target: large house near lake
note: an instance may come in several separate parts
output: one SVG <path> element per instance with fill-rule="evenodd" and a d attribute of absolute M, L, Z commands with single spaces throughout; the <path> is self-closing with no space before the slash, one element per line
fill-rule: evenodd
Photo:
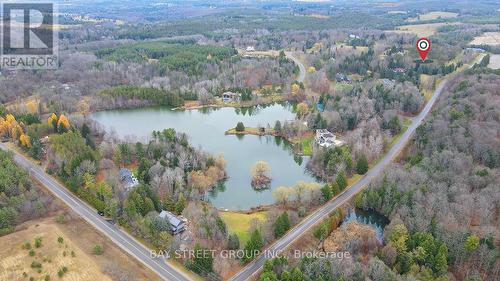
<path fill-rule="evenodd" d="M 222 99 L 224 103 L 235 101 L 239 101 L 240 99 L 240 94 L 228 91 L 229 92 L 224 92 L 222 95 Z"/>
<path fill-rule="evenodd" d="M 176 235 L 183 232 L 186 228 L 186 224 L 187 220 L 184 218 L 179 216 L 179 217 L 168 211 L 162 210 L 160 214 L 159 215 L 160 218 L 166 220 L 170 225 L 172 235 Z"/>
<path fill-rule="evenodd" d="M 315 139 L 318 145 L 327 148 L 332 146 L 341 146 L 345 144 L 345 142 L 341 140 L 337 139 L 335 135 L 329 131 L 325 129 L 318 129 L 317 131 L 316 129 L 316 134 Z"/>
<path fill-rule="evenodd" d="M 139 181 L 137 179 L 132 173 L 129 169 L 123 168 L 122 167 L 119 171 L 119 176 L 120 180 L 127 191 L 139 185 Z"/>

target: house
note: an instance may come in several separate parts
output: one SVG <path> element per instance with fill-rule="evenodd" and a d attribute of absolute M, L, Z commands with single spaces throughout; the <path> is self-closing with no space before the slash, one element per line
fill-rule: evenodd
<path fill-rule="evenodd" d="M 391 79 L 383 78 L 385 79 L 381 79 L 381 83 L 382 82 L 384 86 L 389 87 L 393 87 L 395 85 L 395 81 L 393 80 L 389 80 Z"/>
<path fill-rule="evenodd" d="M 360 39 L 360 36 L 353 34 L 349 34 L 349 38 L 354 39 Z"/>
<path fill-rule="evenodd" d="M 237 93 L 229 92 L 224 92 L 222 95 L 223 102 L 227 103 L 228 102 L 235 101 L 239 101 L 240 97 L 241 96 Z"/>
<path fill-rule="evenodd" d="M 337 82 L 350 83 L 351 83 L 351 79 L 346 75 L 342 73 L 337 73 L 335 76 Z"/>
<path fill-rule="evenodd" d="M 394 68 L 393 71 L 395 73 L 405 73 L 406 71 L 406 69 L 404 68 L 396 67 L 398 68 Z"/>
<path fill-rule="evenodd" d="M 119 170 L 119 174 L 120 180 L 123 184 L 126 190 L 129 190 L 139 184 L 139 181 L 134 176 L 131 171 L 125 168 L 123 168 Z"/>
<path fill-rule="evenodd" d="M 187 220 L 183 217 L 179 217 L 168 211 L 162 210 L 159 216 L 162 219 L 167 220 L 170 225 L 171 229 L 171 233 L 174 235 L 181 233 L 186 229 L 186 224 Z"/>
<path fill-rule="evenodd" d="M 329 131 L 325 129 L 318 129 L 317 131 L 316 129 L 316 134 L 315 139 L 319 146 L 326 147 L 336 146 L 340 146 L 346 144 L 342 141 L 337 139 L 335 135 Z"/>
<path fill-rule="evenodd" d="M 485 50 L 480 48 L 472 47 L 468 47 L 470 48 L 466 48 L 465 50 L 470 52 L 483 53 L 485 52 Z"/>
<path fill-rule="evenodd" d="M 249 46 L 246 48 L 246 52 L 254 52 L 255 51 L 255 47 L 251 46 Z"/>

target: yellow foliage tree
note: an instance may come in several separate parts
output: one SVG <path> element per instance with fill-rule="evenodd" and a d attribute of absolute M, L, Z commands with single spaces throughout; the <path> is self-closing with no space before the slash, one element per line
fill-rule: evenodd
<path fill-rule="evenodd" d="M 38 101 L 34 100 L 31 100 L 27 102 L 26 105 L 27 110 L 31 113 L 36 113 L 38 110 Z"/>
<path fill-rule="evenodd" d="M 308 111 L 308 105 L 306 103 L 302 102 L 297 105 L 297 113 L 299 117 L 302 117 L 306 115 Z"/>
<path fill-rule="evenodd" d="M 300 86 L 299 85 L 294 83 L 295 84 L 292 84 L 291 90 L 293 95 L 297 95 L 298 94 L 300 90 Z"/>
<path fill-rule="evenodd" d="M 12 114 L 7 114 L 5 119 L 8 123 L 10 125 L 14 125 L 14 123 L 18 123 L 17 122 L 15 118 Z"/>
<path fill-rule="evenodd" d="M 10 132 L 12 140 L 17 140 L 19 138 L 22 133 L 23 135 L 23 130 L 21 126 L 16 122 L 16 124 L 12 125 L 11 128 L 11 132 Z"/>
<path fill-rule="evenodd" d="M 64 114 L 61 114 L 59 118 L 59 120 L 57 124 L 58 129 L 61 129 L 61 126 L 65 126 L 64 127 L 67 131 L 70 127 L 70 124 L 68 119 L 67 118 Z"/>
<path fill-rule="evenodd" d="M 26 147 L 30 147 L 31 145 L 30 141 L 30 137 L 27 135 L 23 133 L 21 134 L 19 139 L 22 146 Z"/>
<path fill-rule="evenodd" d="M 312 73 L 316 72 L 316 68 L 314 66 L 310 66 L 308 69 L 309 74 L 310 73 Z"/>
<path fill-rule="evenodd" d="M 57 115 L 54 113 L 52 113 L 52 114 L 48 119 L 47 121 L 48 125 L 54 127 L 55 130 L 55 128 L 54 123 L 55 125 L 58 119 Z"/>
<path fill-rule="evenodd" d="M 3 117 L 0 116 L 0 137 L 2 137 L 8 134 L 9 129 L 8 128 L 8 124 Z"/>

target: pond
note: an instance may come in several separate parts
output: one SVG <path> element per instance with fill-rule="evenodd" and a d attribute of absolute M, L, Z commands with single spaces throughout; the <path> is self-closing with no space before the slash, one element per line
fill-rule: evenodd
<path fill-rule="evenodd" d="M 378 241 L 383 242 L 383 236 L 384 232 L 383 231 L 386 225 L 390 222 L 388 218 L 378 212 L 362 210 L 362 209 L 353 208 L 349 210 L 347 215 L 341 223 L 340 226 L 342 226 L 351 221 L 356 221 L 360 223 L 368 225 L 374 228 L 376 234 L 376 238 Z"/>
<path fill-rule="evenodd" d="M 305 166 L 309 157 L 295 156 L 289 143 L 281 138 L 272 136 L 261 136 L 247 135 L 243 136 L 225 135 L 225 131 L 236 126 L 237 122 L 243 122 L 245 126 L 252 127 L 274 125 L 275 121 L 291 120 L 295 118 L 291 104 L 285 103 L 247 108 L 208 108 L 196 110 L 173 110 L 163 107 L 105 111 L 92 114 L 92 118 L 99 123 L 108 131 L 113 130 L 122 138 L 133 136 L 142 141 L 149 139 L 153 130 L 162 130 L 168 128 L 173 128 L 177 131 L 187 133 L 191 144 L 215 155 L 223 153 L 227 163 L 228 179 L 208 194 L 208 199 L 215 206 L 219 208 L 234 210 L 248 209 L 260 205 L 271 204 L 275 202 L 271 191 L 280 186 L 291 186 L 300 181 L 312 182 L 317 180 L 305 170 Z M 257 191 L 252 188 L 250 170 L 252 165 L 260 159 L 270 164 L 272 180 L 270 189 Z"/>

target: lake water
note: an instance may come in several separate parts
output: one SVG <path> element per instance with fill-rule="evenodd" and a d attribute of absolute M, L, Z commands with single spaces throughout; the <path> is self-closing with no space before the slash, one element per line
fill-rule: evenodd
<path fill-rule="evenodd" d="M 204 150 L 215 155 L 222 153 L 227 161 L 227 170 L 229 178 L 206 196 L 215 207 L 233 210 L 248 209 L 255 206 L 275 203 L 272 192 L 277 186 L 291 186 L 301 180 L 308 182 L 316 181 L 314 177 L 306 172 L 305 167 L 309 157 L 294 156 L 289 143 L 280 138 L 272 136 L 256 136 L 252 135 L 238 136 L 224 134 L 226 130 L 235 127 L 240 120 L 247 127 L 265 126 L 269 124 L 272 128 L 277 120 L 283 121 L 295 119 L 295 115 L 290 104 L 274 104 L 266 106 L 259 106 L 243 109 L 228 108 L 189 110 L 172 110 L 168 108 L 158 107 L 127 110 L 116 110 L 93 113 L 92 118 L 101 124 L 107 130 L 114 130 L 119 137 L 135 136 L 140 140 L 145 140 L 149 138 L 153 130 L 162 130 L 168 128 L 173 128 L 177 131 L 186 133 L 192 145 L 199 146 Z M 252 165 L 260 159 L 270 164 L 272 180 L 270 189 L 259 191 L 255 191 L 251 186 L 251 179 L 250 170 Z"/>
<path fill-rule="evenodd" d="M 376 239 L 381 242 L 383 241 L 383 236 L 384 232 L 383 231 L 386 225 L 390 222 L 388 218 L 381 214 L 377 212 L 373 211 L 369 211 L 358 209 L 352 208 L 354 209 L 350 209 L 347 215 L 341 223 L 340 227 L 351 221 L 356 221 L 360 223 L 368 225 L 374 228 L 376 235 Z"/>

